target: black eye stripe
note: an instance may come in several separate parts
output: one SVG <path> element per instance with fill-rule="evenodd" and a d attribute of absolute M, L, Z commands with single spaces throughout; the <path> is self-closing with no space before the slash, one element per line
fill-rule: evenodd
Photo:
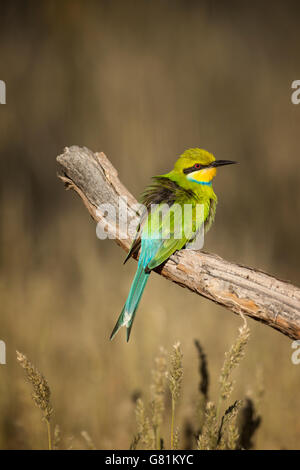
<path fill-rule="evenodd" d="M 184 174 L 188 174 L 195 171 L 199 171 L 201 169 L 207 168 L 211 165 L 210 164 L 208 165 L 204 165 L 197 163 L 192 166 L 183 170 L 183 171 Z"/>

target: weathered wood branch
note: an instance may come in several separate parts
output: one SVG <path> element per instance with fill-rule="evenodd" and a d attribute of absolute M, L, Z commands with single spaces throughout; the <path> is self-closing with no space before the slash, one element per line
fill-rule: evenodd
<path fill-rule="evenodd" d="M 300 289 L 287 282 L 278 279 L 259 270 L 228 262 L 213 254 L 188 250 L 183 250 L 176 253 L 161 267 L 157 271 L 166 278 L 186 288 L 225 307 L 236 314 L 245 314 L 274 328 L 293 339 L 300 339 Z M 94 153 L 87 149 L 74 146 L 65 149 L 63 154 L 56 157 L 63 171 L 59 176 L 66 186 L 76 191 L 79 195 L 93 218 L 97 221 L 105 220 L 105 215 L 96 209 L 101 205 L 111 203 L 117 209 L 120 196 L 127 198 L 127 204 L 124 209 L 127 213 L 128 223 L 135 222 L 138 216 L 135 208 L 136 200 L 120 182 L 116 170 L 107 158 L 104 153 Z M 131 241 L 121 228 L 116 242 L 128 252 Z M 115 227 L 107 226 L 108 232 L 111 236 Z"/>

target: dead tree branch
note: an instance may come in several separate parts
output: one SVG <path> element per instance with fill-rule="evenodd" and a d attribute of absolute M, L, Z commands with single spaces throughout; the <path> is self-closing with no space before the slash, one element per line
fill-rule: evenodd
<path fill-rule="evenodd" d="M 176 253 L 161 267 L 157 271 L 166 278 L 184 287 L 225 307 L 236 314 L 245 314 L 274 328 L 292 339 L 300 339 L 300 288 L 258 270 L 228 262 L 213 254 L 188 250 L 183 250 Z M 125 209 L 129 223 L 138 217 L 134 207 L 136 201 L 126 188 L 119 181 L 117 172 L 104 153 L 94 153 L 87 149 L 73 146 L 65 149 L 63 154 L 56 157 L 62 169 L 60 177 L 67 187 L 77 191 L 94 220 L 99 221 L 106 215 L 97 211 L 99 205 L 108 203 L 112 204 L 117 208 L 120 195 L 127 198 L 127 205 Z M 128 251 L 131 241 L 122 230 L 116 241 L 124 250 Z M 108 225 L 108 233 L 112 235 L 113 227 Z"/>

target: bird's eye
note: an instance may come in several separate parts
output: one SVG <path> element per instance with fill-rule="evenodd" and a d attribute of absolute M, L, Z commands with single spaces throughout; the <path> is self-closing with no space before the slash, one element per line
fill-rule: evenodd
<path fill-rule="evenodd" d="M 201 164 L 200 163 L 196 163 L 194 166 L 195 169 L 200 169 L 201 168 Z"/>

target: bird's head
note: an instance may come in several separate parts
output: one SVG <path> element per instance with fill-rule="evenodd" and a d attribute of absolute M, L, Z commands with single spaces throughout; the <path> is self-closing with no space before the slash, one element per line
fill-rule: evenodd
<path fill-rule="evenodd" d="M 238 162 L 227 160 L 216 160 L 212 154 L 205 150 L 197 148 L 193 148 L 185 151 L 179 158 L 175 164 L 174 168 L 175 172 L 179 173 L 183 177 L 190 182 L 201 184 L 211 184 L 212 179 L 216 176 L 217 167 L 225 165 L 233 164 Z"/>

